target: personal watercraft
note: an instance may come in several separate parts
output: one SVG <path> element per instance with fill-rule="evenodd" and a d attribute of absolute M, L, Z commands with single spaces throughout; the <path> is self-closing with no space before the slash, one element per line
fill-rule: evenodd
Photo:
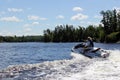
<path fill-rule="evenodd" d="M 86 47 L 85 48 L 83 43 L 79 44 L 78 44 L 74 46 L 71 50 L 72 52 L 84 55 L 85 56 L 91 58 L 98 58 L 96 57 L 106 58 L 110 55 L 110 54 L 111 53 L 106 50 L 99 48 L 94 48 L 90 50 L 84 52 L 84 51 Z"/>

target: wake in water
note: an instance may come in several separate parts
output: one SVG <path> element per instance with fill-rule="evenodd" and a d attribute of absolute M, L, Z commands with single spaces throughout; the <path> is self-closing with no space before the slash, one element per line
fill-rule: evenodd
<path fill-rule="evenodd" d="M 69 60 L 65 60 L 49 61 L 37 64 L 29 64 L 23 65 L 9 66 L 9 67 L 5 69 L 0 71 L 0 79 L 5 80 L 119 80 L 120 78 L 120 57 L 120 50 L 114 50 L 109 52 L 111 52 L 111 53 L 110 57 L 106 58 L 98 58 L 90 59 L 79 54 L 71 53 L 71 55 L 73 58 Z"/>

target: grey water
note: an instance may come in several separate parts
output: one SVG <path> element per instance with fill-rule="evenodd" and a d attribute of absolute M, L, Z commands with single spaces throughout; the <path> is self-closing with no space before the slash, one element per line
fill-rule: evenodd
<path fill-rule="evenodd" d="M 71 55 L 71 48 L 75 45 L 79 43 L 48 43 L 32 42 L 28 43 L 30 42 L 26 43 L 0 43 L 0 69 L 8 67 L 10 65 L 28 64 L 40 63 L 46 61 L 51 61 L 58 60 L 69 59 L 71 58 L 70 53 Z M 113 44 L 107 44 L 99 43 L 95 43 L 95 47 L 99 47 L 104 49 L 111 50 L 117 49 L 120 50 L 120 44 L 115 43 Z"/>

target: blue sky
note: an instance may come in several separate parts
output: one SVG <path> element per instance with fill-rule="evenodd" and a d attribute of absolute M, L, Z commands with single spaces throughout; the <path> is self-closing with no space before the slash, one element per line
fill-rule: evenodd
<path fill-rule="evenodd" d="M 0 35 L 6 36 L 10 35 L 11 36 L 18 35 L 16 36 L 29 35 L 41 35 L 43 34 L 43 30 L 45 30 L 48 28 L 53 30 L 56 26 L 56 25 L 65 24 L 71 24 L 75 26 L 76 27 L 79 25 L 86 27 L 86 26 L 91 24 L 96 25 L 98 25 L 101 19 L 100 11 L 104 10 L 111 10 L 115 8 L 118 9 L 120 9 L 120 0 L 0 0 Z"/>

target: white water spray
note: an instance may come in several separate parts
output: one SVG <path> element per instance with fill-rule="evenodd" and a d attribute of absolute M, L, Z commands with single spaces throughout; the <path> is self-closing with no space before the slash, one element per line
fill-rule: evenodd
<path fill-rule="evenodd" d="M 119 80 L 120 78 L 120 50 L 109 50 L 111 53 L 109 57 L 107 58 L 98 58 L 90 59 L 79 54 L 71 53 L 71 55 L 73 58 L 69 60 L 63 60 L 49 61 L 37 64 L 29 64 L 23 65 L 11 66 L 6 69 L 0 71 L 0 78 L 3 79 L 16 79 L 27 80 L 25 79 L 32 80 L 65 80 Z"/>

